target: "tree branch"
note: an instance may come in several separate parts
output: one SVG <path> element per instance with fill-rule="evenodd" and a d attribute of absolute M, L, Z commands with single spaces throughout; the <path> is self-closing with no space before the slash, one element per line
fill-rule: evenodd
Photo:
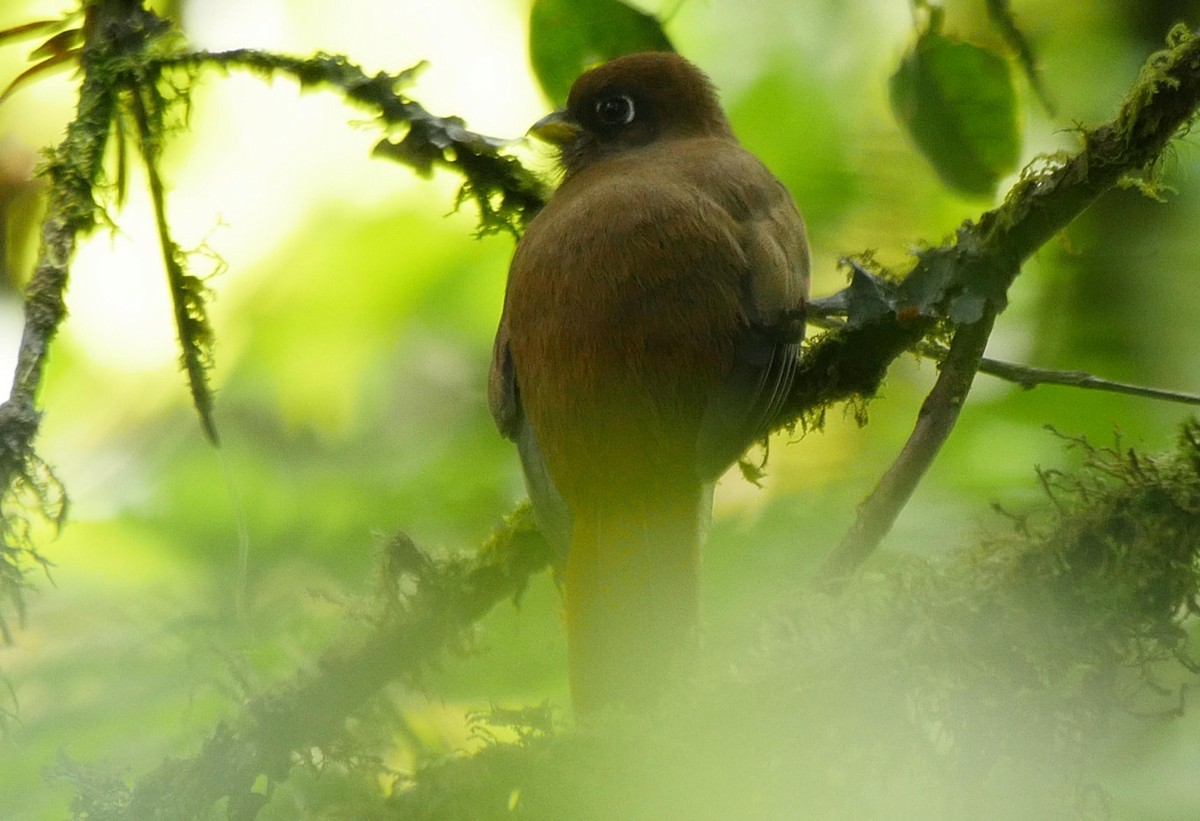
<path fill-rule="evenodd" d="M 0 631 L 7 639 L 8 629 L 4 611 L 10 604 L 20 616 L 23 611 L 24 558 L 42 561 L 27 536 L 29 516 L 43 515 L 59 523 L 65 515 L 66 498 L 60 485 L 32 447 L 42 419 L 36 402 L 50 345 L 66 314 L 64 297 L 70 264 L 79 236 L 88 232 L 97 224 L 98 210 L 94 193 L 118 104 L 118 88 L 112 83 L 112 65 L 120 63 L 131 43 L 143 42 L 147 33 L 159 29 L 160 20 L 130 0 L 110 0 L 87 5 L 84 29 L 88 36 L 78 56 L 83 75 L 75 117 L 68 125 L 64 139 L 51 154 L 43 172 L 50 180 L 46 217 L 42 224 L 40 255 L 25 295 L 24 324 L 10 396 L 0 407 Z"/>
<path fill-rule="evenodd" d="M 1082 132 L 1083 147 L 1076 155 L 1043 159 L 1038 168 L 1029 167 L 1001 206 L 962 226 L 954 242 L 920 252 L 910 273 L 899 283 L 893 275 L 890 293 L 846 301 L 847 326 L 819 337 L 806 349 L 788 404 L 781 413 L 776 427 L 783 427 L 831 402 L 874 396 L 890 363 L 943 320 L 957 324 L 978 319 L 988 299 L 1004 308 L 1006 291 L 1025 260 L 1106 191 L 1126 177 L 1140 174 L 1157 160 L 1170 140 L 1188 129 L 1200 104 L 1200 37 L 1179 26 L 1170 34 L 1170 49 L 1152 55 L 1113 121 Z"/>
<path fill-rule="evenodd" d="M 349 102 L 376 111 L 385 125 L 407 129 L 400 140 L 383 139 L 376 145 L 375 154 L 403 163 L 424 177 L 436 167 L 452 170 L 465 178 L 457 203 L 473 201 L 480 210 L 480 234 L 506 230 L 519 235 L 527 221 L 541 208 L 548 193 L 544 183 L 512 156 L 501 152 L 514 141 L 469 131 L 460 117 L 439 117 L 399 92 L 424 68 L 424 62 L 394 75 L 383 71 L 372 75 L 343 56 L 320 53 L 308 58 L 277 54 L 251 49 L 236 49 L 223 52 L 185 52 L 156 58 L 150 65 L 160 69 L 177 68 L 194 71 L 207 67 L 238 68 L 262 75 L 285 74 L 294 78 L 302 87 L 325 86 L 339 90 Z"/>
<path fill-rule="evenodd" d="M 1130 395 L 1189 405 L 1200 405 L 1200 394 L 1165 389 L 1107 379 L 1081 370 L 1049 369 L 985 357 L 980 360 L 979 371 L 993 377 L 1016 384 L 1027 390 L 1043 385 L 1055 385 Z M 840 301 L 835 296 L 810 302 L 808 324 L 830 330 L 839 330 L 847 327 L 843 321 L 828 318 L 846 309 L 833 307 Z M 909 349 L 913 354 L 942 363 L 949 354 L 948 347 L 925 338 Z"/>
<path fill-rule="evenodd" d="M 1200 394 L 1163 389 L 1106 379 L 1084 371 L 1048 369 L 982 357 L 978 371 L 1018 385 L 1027 390 L 1043 385 L 1056 385 L 1105 392 L 1122 394 L 1189 405 L 1200 405 Z M 922 343 L 916 352 L 942 362 L 948 353 L 947 349 L 934 343 Z"/>
<path fill-rule="evenodd" d="M 166 212 L 166 192 L 158 168 L 161 149 L 162 115 L 165 103 L 152 82 L 143 82 L 130 96 L 132 114 L 138 129 L 138 143 L 145 166 L 160 248 L 172 300 L 175 325 L 181 351 L 181 362 L 187 375 L 194 406 L 199 416 L 206 438 L 215 446 L 219 446 L 219 435 L 214 416 L 214 396 L 207 377 L 212 363 L 213 330 L 207 318 L 204 282 L 186 271 L 183 254 L 171 235 Z"/>
<path fill-rule="evenodd" d="M 900 282 L 852 280 L 845 303 L 848 320 L 845 330 L 831 332 L 816 343 L 801 366 L 787 419 L 793 420 L 849 388 L 849 395 L 872 396 L 890 361 L 940 323 L 958 326 L 948 359 L 904 449 L 861 509 L 852 529 L 822 567 L 818 578 L 826 583 L 846 577 L 878 546 L 951 430 L 982 357 L 995 316 L 1006 306 L 1008 289 L 1026 259 L 1107 190 L 1126 177 L 1143 173 L 1156 161 L 1170 140 L 1190 126 L 1200 105 L 1200 37 L 1179 26 L 1169 36 L 1170 49 L 1152 55 L 1113 122 L 1083 132 L 1084 150 L 1037 173 L 1028 169 L 1001 206 L 959 229 L 955 243 L 920 252 L 912 272 Z M 847 363 L 842 352 L 852 352 L 863 357 Z"/>
<path fill-rule="evenodd" d="M 996 318 L 995 310 L 989 310 L 978 322 L 958 328 L 934 387 L 922 405 L 915 428 L 900 454 L 860 509 L 855 522 L 838 547 L 827 556 L 818 573 L 819 580 L 828 586 L 839 586 L 878 545 L 888 532 L 954 427 L 970 389 Z"/>
<path fill-rule="evenodd" d="M 267 797 L 252 790 L 259 776 L 284 781 L 298 754 L 329 743 L 341 732 L 346 718 L 361 711 L 390 682 L 410 681 L 449 648 L 459 645 L 472 625 L 502 600 L 519 598 L 532 576 L 548 567 L 554 554 L 539 533 L 526 505 L 515 512 L 484 548 L 471 556 L 435 562 L 416 548 L 406 536 L 397 536 L 388 547 L 382 563 L 380 600 L 384 603 L 370 632 L 350 648 L 335 645 L 326 652 L 313 671 L 300 671 L 292 678 L 251 699 L 236 719 L 219 725 L 195 756 L 180 760 L 170 759 L 139 781 L 134 789 L 121 796 L 82 796 L 82 801 L 121 805 L 120 819 L 206 818 L 213 804 L 226 798 L 229 817 L 252 819 Z M 400 592 L 411 585 L 412 593 Z"/>

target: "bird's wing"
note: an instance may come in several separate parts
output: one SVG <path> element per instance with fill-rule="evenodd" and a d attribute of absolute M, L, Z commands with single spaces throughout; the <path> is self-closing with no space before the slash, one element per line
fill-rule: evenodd
<path fill-rule="evenodd" d="M 494 420 L 501 434 L 505 437 L 515 441 L 523 417 L 509 342 L 509 334 L 507 320 L 507 310 L 501 317 L 494 342 L 492 362 L 488 382 L 488 393 L 489 407 Z"/>
<path fill-rule="evenodd" d="M 570 542 L 572 525 L 570 512 L 547 470 L 543 456 L 532 427 L 528 422 L 523 411 L 509 343 L 506 317 L 502 316 L 494 343 L 492 367 L 489 375 L 488 392 L 490 410 L 502 435 L 516 442 L 535 519 L 547 540 L 556 551 L 565 556 Z"/>
<path fill-rule="evenodd" d="M 536 522 L 547 540 L 560 557 L 566 557 L 571 542 L 572 518 L 570 511 L 548 471 L 532 425 L 522 419 L 516 438 L 526 486 Z"/>
<path fill-rule="evenodd" d="M 750 174 L 749 186 L 739 187 L 728 207 L 737 214 L 742 228 L 741 245 L 747 266 L 742 296 L 745 325 L 736 341 L 731 370 L 711 398 L 702 420 L 697 442 L 696 465 L 700 478 L 713 481 L 755 441 L 766 435 L 784 404 L 795 375 L 804 328 L 804 303 L 808 293 L 809 257 L 803 222 L 787 189 L 772 178 L 754 180 Z M 752 171 L 769 176 L 767 170 L 756 163 Z"/>

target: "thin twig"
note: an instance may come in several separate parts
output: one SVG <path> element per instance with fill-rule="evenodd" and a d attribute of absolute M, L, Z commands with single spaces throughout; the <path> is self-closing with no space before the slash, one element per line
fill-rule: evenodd
<path fill-rule="evenodd" d="M 951 432 L 972 384 L 997 315 L 996 309 L 989 309 L 978 322 L 960 328 L 955 335 L 934 387 L 923 404 L 914 430 L 897 458 L 860 509 L 853 526 L 836 549 L 826 558 L 819 571 L 819 581 L 834 588 L 853 572 L 874 550 L 887 533 Z"/>
<path fill-rule="evenodd" d="M 1062 370 L 1041 368 L 984 357 L 980 363 L 980 372 L 1018 385 L 1027 390 L 1043 385 L 1055 385 L 1129 395 L 1190 405 L 1200 405 L 1200 394 L 1163 389 L 1106 379 L 1080 370 Z M 947 356 L 948 350 L 944 346 L 926 342 L 915 349 L 918 354 L 941 361 Z"/>
<path fill-rule="evenodd" d="M 1064 371 L 1021 365 L 985 358 L 981 363 L 981 372 L 1015 383 L 1026 389 L 1031 389 L 1039 385 L 1060 385 L 1129 395 L 1191 405 L 1200 405 L 1200 395 L 1186 392 L 1169 390 L 1105 379 L 1082 371 Z"/>
<path fill-rule="evenodd" d="M 1069 388 L 1081 388 L 1087 390 L 1100 390 L 1114 394 L 1124 394 L 1183 404 L 1200 404 L 1200 395 L 1180 390 L 1169 390 L 1108 379 L 1083 371 L 1057 371 L 1050 368 L 1021 365 L 996 359 L 990 359 L 985 357 L 979 364 L 979 372 L 1020 385 L 1028 391 L 1040 385 L 1065 385 Z"/>
<path fill-rule="evenodd" d="M 1055 116 L 1056 107 L 1043 81 L 1031 43 L 1018 26 L 1013 14 L 1010 0 L 987 0 L 986 5 L 988 15 L 993 25 L 1008 46 L 1014 53 L 1032 90 L 1050 116 Z"/>
<path fill-rule="evenodd" d="M 1129 395 L 1183 404 L 1200 406 L 1200 394 L 1159 388 L 1107 379 L 1081 370 L 1050 369 L 984 357 L 980 361 L 979 372 L 1016 384 L 1027 390 L 1043 385 L 1055 385 Z M 838 318 L 835 311 L 813 313 L 811 309 L 807 321 L 809 325 L 828 330 L 841 330 L 846 328 L 846 323 Z M 928 340 L 923 340 L 910 349 L 919 356 L 941 362 L 945 360 L 949 352 L 945 346 Z"/>

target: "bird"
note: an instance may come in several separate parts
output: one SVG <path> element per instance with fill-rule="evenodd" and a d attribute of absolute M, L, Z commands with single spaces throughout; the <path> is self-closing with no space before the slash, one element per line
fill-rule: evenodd
<path fill-rule="evenodd" d="M 501 433 L 516 442 L 536 522 L 551 544 L 566 556 L 562 580 L 571 702 L 577 716 L 611 707 L 647 709 L 683 675 L 699 641 L 700 550 L 710 524 L 716 480 L 776 423 L 800 363 L 811 263 L 805 224 L 790 192 L 736 137 L 708 76 L 674 51 L 624 55 L 582 73 L 572 85 L 565 107 L 539 120 L 529 132 L 557 148 L 562 181 L 519 238 L 511 261 L 488 383 L 489 408 Z"/>

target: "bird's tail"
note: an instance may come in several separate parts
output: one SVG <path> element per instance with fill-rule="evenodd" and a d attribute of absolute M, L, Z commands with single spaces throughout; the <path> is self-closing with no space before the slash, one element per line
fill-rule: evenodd
<path fill-rule="evenodd" d="M 700 547 L 709 518 L 711 487 L 695 487 L 641 498 L 619 506 L 583 511 L 575 517 L 565 576 L 566 615 L 572 699 L 577 712 L 587 712 L 608 705 L 643 706 L 653 701 L 677 672 L 697 638 Z"/>

